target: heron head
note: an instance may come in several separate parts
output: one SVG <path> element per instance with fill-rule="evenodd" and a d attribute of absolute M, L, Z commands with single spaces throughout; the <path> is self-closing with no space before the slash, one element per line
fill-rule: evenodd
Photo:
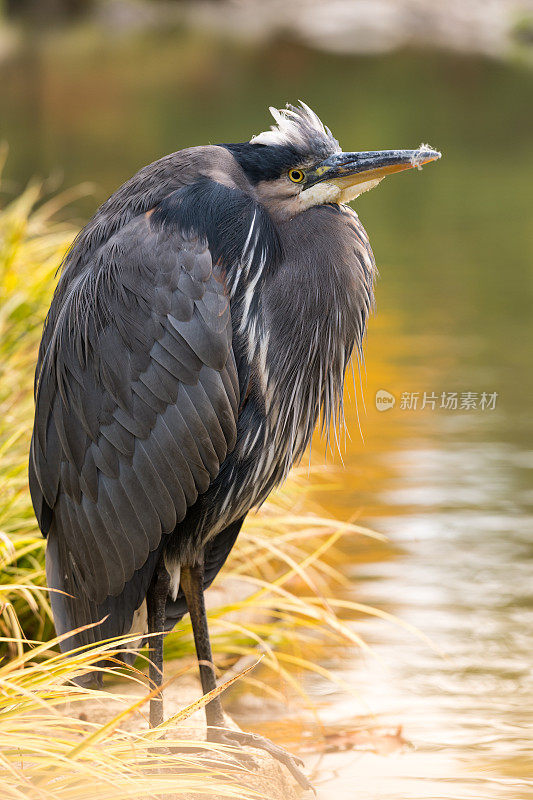
<path fill-rule="evenodd" d="M 253 137 L 250 142 L 225 146 L 231 151 L 254 185 L 259 200 L 278 218 L 290 218 L 313 206 L 329 203 L 347 203 L 375 186 L 388 175 L 423 165 L 442 156 L 425 144 L 414 150 L 399 150 L 352 152 L 343 152 L 331 132 L 304 102 L 297 106 L 288 105 L 286 109 L 269 108 L 276 123 L 268 130 Z"/>

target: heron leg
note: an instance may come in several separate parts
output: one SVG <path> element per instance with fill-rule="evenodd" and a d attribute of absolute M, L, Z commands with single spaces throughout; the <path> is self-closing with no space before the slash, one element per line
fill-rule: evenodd
<path fill-rule="evenodd" d="M 204 599 L 204 569 L 203 564 L 192 566 L 181 566 L 180 580 L 190 614 L 201 678 L 202 690 L 206 694 L 216 688 L 216 676 L 213 663 Z M 264 751 L 286 766 L 301 787 L 307 790 L 313 788 L 301 769 L 303 762 L 265 737 L 255 734 L 227 728 L 220 696 L 216 696 L 205 707 L 207 726 L 207 740 L 235 746 L 256 748 Z M 255 761 L 247 755 L 242 760 L 253 766 Z"/>
<path fill-rule="evenodd" d="M 147 594 L 148 633 L 157 635 L 149 637 L 149 680 L 152 688 L 161 687 L 163 679 L 163 651 L 165 616 L 165 609 L 170 581 L 170 577 L 165 567 L 163 560 L 161 558 L 155 572 Z M 163 699 L 161 691 L 150 700 L 150 728 L 156 727 L 163 722 Z"/>
<path fill-rule="evenodd" d="M 181 566 L 180 582 L 184 593 L 191 620 L 199 667 L 203 693 L 206 694 L 216 688 L 216 676 L 213 661 L 204 598 L 204 566 L 202 562 L 201 564 Z M 223 727 L 225 723 L 223 710 L 220 697 L 216 695 L 205 707 L 208 740 L 212 728 Z"/>

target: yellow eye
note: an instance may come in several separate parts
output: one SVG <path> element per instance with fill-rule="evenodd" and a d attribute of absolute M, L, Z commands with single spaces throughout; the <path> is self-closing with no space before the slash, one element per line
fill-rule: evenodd
<path fill-rule="evenodd" d="M 297 169 L 293 169 L 289 171 L 288 175 L 289 179 L 293 182 L 298 183 L 302 182 L 304 179 L 304 175 L 303 171 Z"/>

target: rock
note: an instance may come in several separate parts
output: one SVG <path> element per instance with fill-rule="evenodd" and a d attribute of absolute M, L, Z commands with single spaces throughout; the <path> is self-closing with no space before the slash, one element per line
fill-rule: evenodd
<path fill-rule="evenodd" d="M 78 703 L 69 709 L 70 714 L 74 713 L 80 719 L 93 723 L 104 724 L 124 710 L 128 703 L 132 704 L 147 693 L 147 688 L 126 679 L 113 681 L 105 680 L 104 690 L 89 699 Z M 305 794 L 285 768 L 269 755 L 256 748 L 242 748 L 250 755 L 257 766 L 253 773 L 253 789 L 266 800 L 302 800 Z M 182 673 L 164 689 L 165 718 L 198 699 L 201 695 L 201 687 L 199 681 L 195 676 L 196 668 L 195 662 L 191 660 L 191 671 L 183 673 L 184 665 L 183 660 L 175 661 L 165 661 L 164 680 L 168 680 L 174 674 Z M 186 721 L 169 728 L 169 737 L 174 739 L 205 740 L 206 730 L 204 708 L 194 712 Z M 142 731 L 148 728 L 148 702 L 120 722 L 120 729 L 127 731 Z M 238 729 L 237 725 L 226 715 L 228 727 Z M 210 760 L 217 761 L 217 755 L 210 756 Z M 193 795 L 186 800 L 197 800 Z M 164 800 L 173 800 L 168 795 Z"/>

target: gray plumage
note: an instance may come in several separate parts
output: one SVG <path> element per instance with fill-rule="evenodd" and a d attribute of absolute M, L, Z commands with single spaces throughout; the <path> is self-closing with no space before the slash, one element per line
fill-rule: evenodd
<path fill-rule="evenodd" d="M 52 606 L 58 634 L 107 618 L 105 622 L 69 638 L 64 649 L 128 632 L 162 559 L 171 573 L 184 565 L 205 564 L 204 588 L 210 584 L 230 552 L 246 513 L 282 481 L 308 445 L 321 412 L 325 429 L 341 417 L 344 374 L 354 347 L 360 353 L 373 296 L 374 258 L 365 232 L 355 212 L 342 202 L 344 189 L 334 192 L 346 172 L 338 143 L 311 110 L 304 106 L 277 113 L 278 127 L 243 144 L 191 148 L 170 155 L 142 169 L 105 203 L 77 238 L 65 260 L 43 333 L 35 379 L 36 410 L 29 471 L 32 499 L 41 530 L 47 538 L 47 573 L 49 585 L 67 594 L 52 593 Z M 166 629 L 176 623 L 187 608 L 179 581 L 166 599 Z M 415 151 L 391 151 L 402 156 L 404 165 Z M 300 187 L 295 181 L 294 166 L 304 175 Z"/>

